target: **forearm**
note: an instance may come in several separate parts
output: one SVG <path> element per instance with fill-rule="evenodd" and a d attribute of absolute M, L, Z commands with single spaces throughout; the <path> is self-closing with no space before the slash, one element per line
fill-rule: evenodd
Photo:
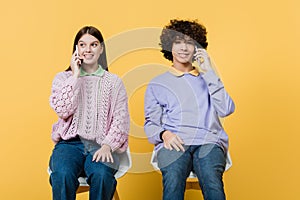
<path fill-rule="evenodd" d="M 217 76 L 213 70 L 210 70 L 203 75 L 204 80 L 206 81 L 209 92 L 212 102 L 212 104 L 220 117 L 224 117 L 229 115 L 234 112 L 235 108 L 235 106 L 233 101 L 225 89 L 223 84 L 219 77 Z"/>
<path fill-rule="evenodd" d="M 155 124 L 153 122 L 149 121 L 146 120 L 146 122 L 144 126 L 144 130 L 148 138 L 148 141 L 153 144 L 161 143 L 162 142 L 161 135 L 162 132 L 165 131 L 162 127 L 161 125 Z"/>
<path fill-rule="evenodd" d="M 149 85 L 146 91 L 145 98 L 145 102 L 144 109 L 145 117 L 144 130 L 147 136 L 150 143 L 154 144 L 161 143 L 162 141 L 160 137 L 160 133 L 165 130 L 164 129 L 162 125 L 161 119 L 162 115 L 162 108 L 160 104 L 155 96 L 155 92 L 156 90 L 150 85 Z"/>
<path fill-rule="evenodd" d="M 52 93 L 50 97 L 50 105 L 54 110 L 60 118 L 66 119 L 74 113 L 77 107 L 77 98 L 79 91 L 79 89 L 80 81 L 76 78 L 72 76 L 67 77 L 65 74 L 58 74 L 60 75 L 56 76 L 53 82 L 52 89 Z"/>

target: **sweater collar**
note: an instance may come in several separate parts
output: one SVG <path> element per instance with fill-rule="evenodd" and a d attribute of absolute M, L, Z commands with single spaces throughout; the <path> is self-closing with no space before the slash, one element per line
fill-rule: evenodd
<path fill-rule="evenodd" d="M 187 74 L 187 73 L 180 71 L 174 67 L 170 67 L 169 72 L 173 74 L 174 75 L 179 77 L 185 75 L 183 74 Z M 194 76 L 198 76 L 199 74 L 199 72 L 194 66 L 193 70 L 189 71 L 188 73 Z"/>
<path fill-rule="evenodd" d="M 87 73 L 86 70 L 85 72 L 83 68 L 80 68 L 80 76 L 99 76 L 99 77 L 103 76 L 104 72 L 104 70 L 100 64 L 98 68 L 95 72 L 91 73 Z"/>

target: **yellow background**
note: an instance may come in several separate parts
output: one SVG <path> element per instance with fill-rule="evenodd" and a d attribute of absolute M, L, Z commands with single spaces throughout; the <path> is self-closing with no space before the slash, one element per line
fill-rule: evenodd
<path fill-rule="evenodd" d="M 197 18 L 207 26 L 209 43 L 208 51 L 216 63 L 218 72 L 236 104 L 236 112 L 225 120 L 224 126 L 230 136 L 230 150 L 234 165 L 224 176 L 225 188 L 229 200 L 250 200 L 283 199 L 294 200 L 299 199 L 300 159 L 299 141 L 300 83 L 299 75 L 300 71 L 299 53 L 300 39 L 300 2 L 296 0 L 263 1 L 259 0 L 245 1 L 236 0 L 220 1 L 213 0 L 169 1 L 154 0 L 150 1 L 98 1 L 54 0 L 46 1 L 30 0 L 24 1 L 2 0 L 0 13 L 1 27 L 0 45 L 1 49 L 0 108 L 1 137 L 0 154 L 1 163 L 0 174 L 0 199 L 51 199 L 51 188 L 48 182 L 47 165 L 53 146 L 50 136 L 51 126 L 57 119 L 48 102 L 52 80 L 56 73 L 65 69 L 69 63 L 73 40 L 76 32 L 84 25 L 94 25 L 101 30 L 105 38 L 111 38 L 125 31 L 146 27 L 163 27 L 171 18 L 193 19 Z M 124 200 L 146 200 L 161 199 L 161 178 L 158 172 L 133 173 L 133 171 L 118 180 L 119 196 Z M 158 50 L 135 51 L 124 55 L 111 64 L 111 71 L 121 76 L 138 66 L 151 63 L 162 63 L 167 64 Z M 130 107 L 131 119 L 140 127 L 143 122 L 143 95 L 145 87 L 141 85 L 130 97 Z M 152 152 L 152 146 L 145 139 L 130 137 L 130 147 L 133 152 Z M 200 191 L 188 191 L 185 199 L 201 199 Z M 77 199 L 87 199 L 87 194 L 80 194 Z"/>

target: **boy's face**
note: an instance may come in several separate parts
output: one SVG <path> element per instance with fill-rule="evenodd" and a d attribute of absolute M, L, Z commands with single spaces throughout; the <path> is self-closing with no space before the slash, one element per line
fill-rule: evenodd
<path fill-rule="evenodd" d="M 191 38 L 188 36 L 180 37 L 178 35 L 173 43 L 172 47 L 173 63 L 174 64 L 183 64 L 192 63 L 193 58 L 194 54 L 195 47 L 195 43 L 192 38 Z"/>

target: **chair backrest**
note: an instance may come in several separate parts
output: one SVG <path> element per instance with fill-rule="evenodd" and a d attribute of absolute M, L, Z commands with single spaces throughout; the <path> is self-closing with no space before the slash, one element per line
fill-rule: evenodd
<path fill-rule="evenodd" d="M 115 173 L 115 178 L 117 179 L 121 177 L 130 169 L 132 165 L 132 161 L 129 146 L 124 153 L 120 154 L 120 165 L 118 170 L 116 174 Z"/>

